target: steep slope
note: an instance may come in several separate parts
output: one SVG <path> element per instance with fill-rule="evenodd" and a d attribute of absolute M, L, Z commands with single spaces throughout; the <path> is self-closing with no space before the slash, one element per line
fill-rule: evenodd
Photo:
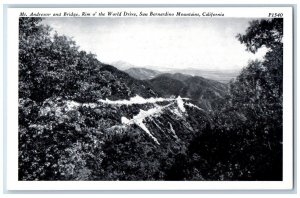
<path fill-rule="evenodd" d="M 227 93 L 228 89 L 227 85 L 221 83 L 213 80 L 206 79 L 202 77 L 197 76 L 193 76 L 176 73 L 177 74 L 163 74 L 155 78 L 148 81 L 152 86 L 155 91 L 160 94 L 160 96 L 166 97 L 170 97 L 171 95 L 185 97 L 189 98 L 202 108 L 206 110 L 213 110 L 218 108 L 218 107 L 223 101 Z"/>
<path fill-rule="evenodd" d="M 161 72 L 154 70 L 143 68 L 138 68 L 134 67 L 136 68 L 130 68 L 123 71 L 127 73 L 130 75 L 130 76 L 136 79 L 143 80 L 151 79 L 159 75 L 160 73 L 161 75 Z"/>
<path fill-rule="evenodd" d="M 184 82 L 180 81 L 168 76 L 164 74 L 148 81 L 156 92 L 161 96 L 164 97 L 169 97 L 173 95 L 176 96 L 180 95 L 183 90 L 186 86 Z"/>

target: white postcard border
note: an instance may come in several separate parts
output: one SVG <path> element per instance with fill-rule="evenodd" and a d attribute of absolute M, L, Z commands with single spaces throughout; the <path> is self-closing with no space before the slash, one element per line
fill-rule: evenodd
<path fill-rule="evenodd" d="M 241 8 L 237 7 L 212 7 L 206 8 L 202 7 L 198 7 L 185 8 L 179 7 L 177 8 L 84 8 L 84 10 L 102 10 L 108 9 L 113 10 L 145 10 L 149 9 L 156 10 L 190 10 L 188 11 L 210 10 L 216 12 L 223 12 L 226 17 L 241 17 L 266 18 L 268 12 L 280 12 L 284 14 L 284 36 L 283 40 L 284 44 L 283 105 L 283 181 L 18 181 L 18 84 L 18 24 L 19 12 L 31 10 L 40 10 L 56 12 L 61 9 L 66 11 L 83 10 L 79 8 L 8 8 L 7 13 L 7 108 L 7 155 L 7 190 L 264 190 L 287 190 L 293 188 L 293 40 L 292 7 L 245 7 Z"/>

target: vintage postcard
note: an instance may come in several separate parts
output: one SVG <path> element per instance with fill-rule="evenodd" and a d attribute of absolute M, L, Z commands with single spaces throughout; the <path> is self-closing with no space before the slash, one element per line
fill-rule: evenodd
<path fill-rule="evenodd" d="M 287 190 L 293 187 L 293 7 L 149 7 L 115 7 L 100 8 L 7 8 L 7 39 L 8 111 L 7 150 L 8 159 L 7 186 L 9 190 L 222 190 Z"/>

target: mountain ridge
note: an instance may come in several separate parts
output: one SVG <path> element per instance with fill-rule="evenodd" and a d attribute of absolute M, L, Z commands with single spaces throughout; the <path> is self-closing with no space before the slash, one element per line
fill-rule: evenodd
<path fill-rule="evenodd" d="M 215 70 L 207 69 L 186 68 L 184 69 L 174 69 L 170 68 L 162 70 L 151 68 L 153 67 L 137 67 L 131 64 L 126 63 L 122 64 L 122 61 L 117 61 L 119 62 L 114 62 L 110 64 L 123 71 L 124 71 L 133 77 L 137 79 L 144 80 L 148 80 L 158 76 L 158 75 L 168 73 L 174 74 L 176 73 L 180 73 L 185 75 L 198 76 L 213 80 L 219 81 L 219 82 L 227 84 L 228 83 L 236 78 L 240 72 L 240 70 L 233 70 L 235 69 L 227 70 L 219 70 L 213 69 Z"/>
<path fill-rule="evenodd" d="M 152 87 L 160 96 L 169 97 L 172 95 L 177 96 L 186 97 L 191 99 L 195 101 L 197 105 L 206 110 L 216 110 L 224 101 L 224 99 L 228 93 L 228 85 L 212 80 L 197 76 L 183 75 L 185 74 L 176 73 L 174 74 L 162 74 L 153 79 L 148 80 Z"/>

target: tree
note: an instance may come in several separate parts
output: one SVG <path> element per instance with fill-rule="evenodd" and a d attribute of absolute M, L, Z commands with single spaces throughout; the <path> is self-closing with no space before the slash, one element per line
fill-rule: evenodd
<path fill-rule="evenodd" d="M 239 34 L 237 37 L 241 43 L 245 44 L 248 51 L 256 53 L 258 49 L 264 46 L 269 49 L 265 56 L 263 61 L 253 61 L 249 63 L 247 67 L 242 70 L 235 82 L 231 83 L 230 88 L 231 97 L 230 102 L 231 108 L 236 111 L 236 115 L 241 117 L 241 121 L 245 128 L 249 129 L 248 133 L 252 134 L 249 140 L 253 142 L 249 146 L 248 152 L 256 153 L 255 168 L 253 175 L 254 178 L 272 180 L 280 180 L 282 177 L 282 97 L 283 67 L 283 45 L 282 41 L 283 35 L 283 19 L 256 20 L 251 22 L 244 35 Z"/>
<path fill-rule="evenodd" d="M 246 45 L 246 49 L 251 52 L 253 53 L 257 52 L 257 50 L 263 46 L 264 46 L 271 49 L 271 50 L 275 49 L 279 46 L 282 46 L 283 30 L 283 19 L 281 18 L 275 18 L 273 19 L 269 19 L 257 20 L 251 21 L 244 35 L 240 34 L 237 35 L 238 40 L 242 43 Z"/>
<path fill-rule="evenodd" d="M 38 64 L 39 58 L 38 54 L 42 51 L 43 46 L 51 46 L 50 33 L 50 27 L 39 25 L 42 20 L 41 18 L 29 17 L 22 17 L 19 21 L 19 97 L 21 98 L 32 97 L 32 91 L 34 88 L 34 80 L 37 72 L 36 67 Z"/>
<path fill-rule="evenodd" d="M 237 37 L 240 42 L 246 45 L 246 49 L 254 54 L 260 48 L 264 46 L 268 48 L 269 50 L 265 56 L 265 59 L 263 63 L 264 68 L 262 68 L 264 71 L 266 76 L 264 77 L 269 81 L 267 81 L 270 85 L 270 87 L 265 87 L 272 92 L 269 96 L 279 98 L 282 100 L 282 91 L 283 59 L 283 45 L 282 41 L 283 35 L 283 18 L 273 18 L 275 19 L 263 20 L 257 20 L 250 22 L 250 26 L 247 29 L 245 35 L 238 34 Z"/>
<path fill-rule="evenodd" d="M 51 33 L 52 29 L 48 26 L 42 24 L 42 18 L 28 17 L 22 17 L 19 21 L 19 98 L 29 98 L 37 102 L 41 102 L 48 98 L 61 96 L 67 98 L 80 98 L 83 94 L 80 96 L 74 95 L 79 93 L 81 87 L 84 82 L 89 82 L 89 87 L 93 87 L 90 81 L 94 81 L 97 76 L 93 74 L 98 72 L 102 65 L 96 58 L 97 57 L 93 54 L 78 50 L 79 48 L 73 40 L 63 35 L 61 36 L 56 33 Z"/>
<path fill-rule="evenodd" d="M 97 68 L 101 68 L 101 63 L 96 59 L 95 55 L 78 51 L 78 47 L 74 41 L 66 36 L 60 36 L 56 33 L 52 34 L 50 27 L 42 24 L 42 18 L 30 17 L 21 17 L 19 20 L 19 180 L 32 180 L 37 179 L 41 180 L 74 179 L 85 179 L 90 176 L 91 172 L 87 164 L 92 164 L 97 166 L 101 153 L 100 147 L 94 148 L 95 142 L 99 142 L 99 137 L 93 133 L 93 127 L 87 127 L 82 130 L 78 124 L 86 125 L 79 120 L 74 120 L 73 116 L 64 115 L 64 119 L 55 113 L 63 98 L 65 99 L 82 98 L 80 91 L 81 85 L 85 82 L 93 81 L 97 74 Z M 47 115 L 43 115 L 43 105 L 52 110 Z M 80 162 L 72 161 L 73 158 L 81 158 Z M 92 82 L 88 86 L 93 87 Z M 79 112 L 72 112 L 77 115 Z"/>
<path fill-rule="evenodd" d="M 229 86 L 229 93 L 227 100 L 221 111 L 215 112 L 213 133 L 206 136 L 201 135 L 197 140 L 193 141 L 189 149 L 190 154 L 196 153 L 202 161 L 207 160 L 206 173 L 212 172 L 212 175 L 205 175 L 201 169 L 205 170 L 205 166 L 201 166 L 193 159 L 191 163 L 196 165 L 195 167 L 204 179 L 212 178 L 230 180 L 282 180 L 282 96 L 283 64 L 283 45 L 282 41 L 283 33 L 283 23 L 282 19 L 271 19 L 267 20 L 256 20 L 251 22 L 244 35 L 236 35 L 240 42 L 246 45 L 246 49 L 252 53 L 256 53 L 259 48 L 264 47 L 269 49 L 262 61 L 250 61 L 237 77 Z M 210 144 L 209 148 L 214 152 L 215 162 L 208 157 L 205 157 L 205 144 Z M 210 141 L 212 140 L 219 143 L 215 147 Z"/>
<path fill-rule="evenodd" d="M 255 53 L 260 47 L 265 46 L 270 50 L 266 54 L 262 62 L 255 61 L 250 63 L 241 73 L 237 78 L 236 82 L 231 85 L 232 101 L 238 108 L 242 108 L 246 111 L 252 109 L 252 113 L 256 116 L 257 120 L 263 119 L 270 123 L 275 123 L 276 126 L 281 127 L 282 125 L 282 101 L 283 65 L 283 45 L 282 41 L 283 33 L 283 19 L 259 20 L 252 21 L 246 32 L 246 34 L 237 36 L 241 43 L 245 44 L 248 51 Z M 250 115 L 249 111 L 246 115 Z"/>

